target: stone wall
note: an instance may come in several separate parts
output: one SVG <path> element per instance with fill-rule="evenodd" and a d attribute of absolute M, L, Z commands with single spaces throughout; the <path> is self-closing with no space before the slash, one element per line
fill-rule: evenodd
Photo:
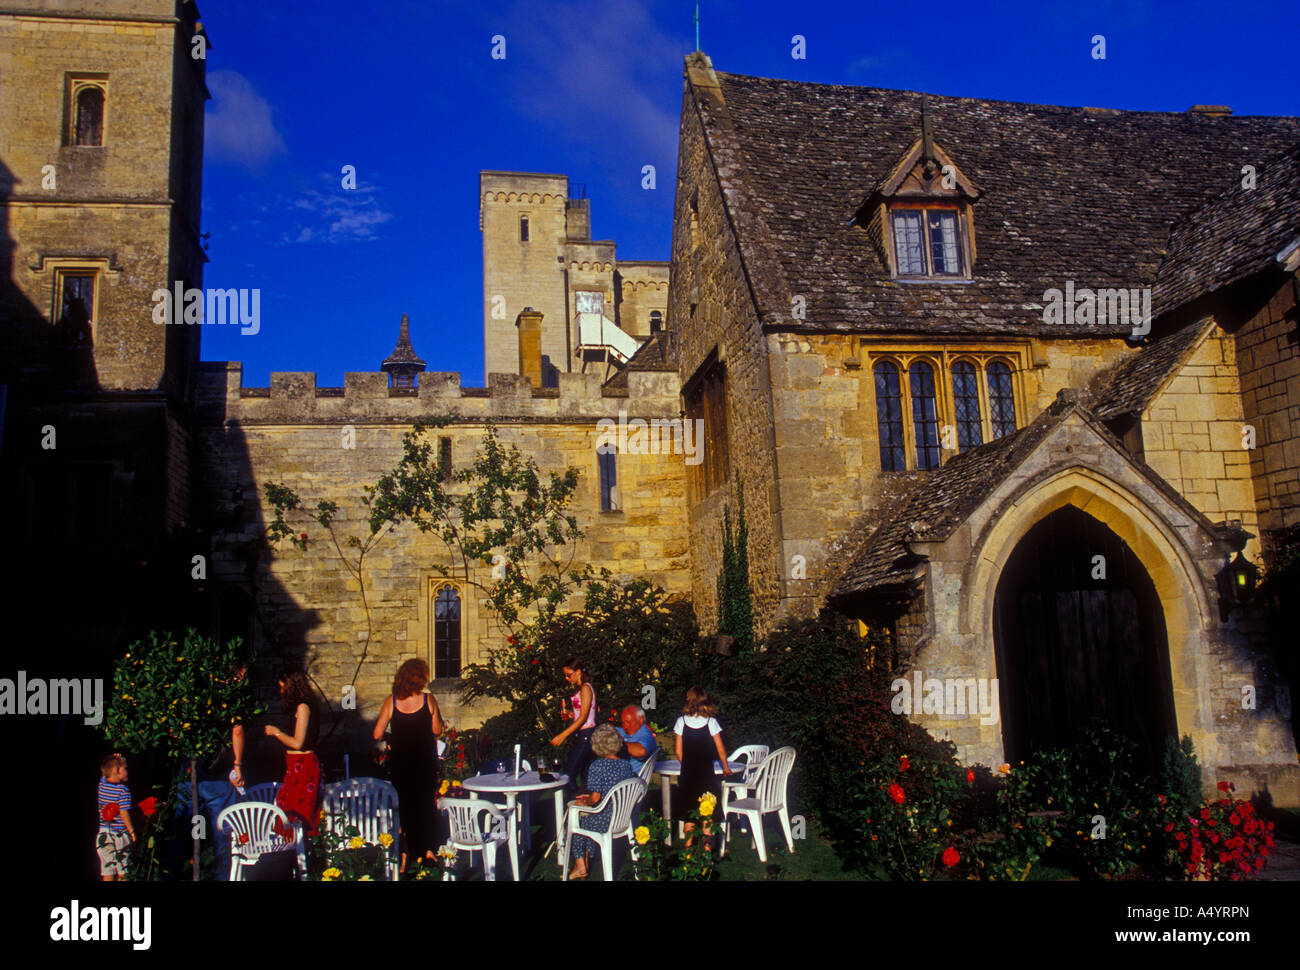
<path fill-rule="evenodd" d="M 1145 462 L 1213 522 L 1239 518 L 1247 531 L 1258 535 L 1255 496 L 1250 467 L 1250 452 L 1243 447 L 1243 425 L 1242 398 L 1238 391 L 1238 369 L 1233 338 L 1215 326 L 1187 360 L 1184 365 L 1152 401 L 1142 416 L 1142 439 Z M 1245 551 L 1248 558 L 1258 559 L 1259 540 L 1251 540 Z"/>
<path fill-rule="evenodd" d="M 483 237 L 485 374 L 519 372 L 517 336 L 513 325 L 518 313 L 527 306 L 544 313 L 542 351 L 560 371 L 568 370 L 566 343 L 566 295 L 561 265 L 557 262 L 566 233 L 566 176 L 499 172 L 483 172 L 480 176 L 480 226 Z M 529 241 L 520 240 L 520 218 L 526 216 L 529 221 Z M 499 317 L 494 315 L 496 297 L 505 299 Z"/>
<path fill-rule="evenodd" d="M 264 485 L 273 481 L 294 488 L 309 505 L 325 498 L 339 503 L 338 535 L 366 535 L 358 504 L 363 483 L 372 483 L 400 461 L 403 435 L 417 415 L 437 413 L 453 420 L 430 435 L 451 438 L 454 468 L 466 468 L 480 445 L 486 422 L 495 422 L 501 442 L 516 445 L 545 472 L 575 467 L 582 473 L 572 508 L 586 536 L 572 548 L 575 566 L 607 567 L 617 575 L 648 579 L 679 595 L 690 591 L 682 455 L 623 453 L 617 460 L 619 511 L 600 511 L 596 420 L 620 416 L 667 419 L 678 415 L 674 374 L 631 373 L 627 396 L 603 395 L 594 375 L 562 374 L 559 392 L 532 390 L 523 378 L 495 375 L 491 389 L 461 388 L 456 374 L 424 374 L 416 396 L 391 393 L 382 373 L 347 374 L 345 389 L 316 388 L 313 374 L 272 373 L 270 388 L 242 388 L 240 364 L 206 363 L 199 389 L 199 476 L 203 504 L 215 517 L 214 572 L 226 582 L 247 583 L 249 559 L 272 516 L 264 501 Z M 310 540 L 304 552 L 285 541 L 254 566 L 261 608 L 274 640 L 269 648 L 305 656 L 319 685 L 336 705 L 366 654 L 356 681 L 359 717 L 372 723 L 399 662 L 414 655 L 431 660 L 430 602 L 441 581 L 437 567 L 451 568 L 455 562 L 441 542 L 405 525 L 383 540 L 366 560 L 364 573 L 374 624 L 368 648 L 360 590 L 317 523 L 299 519 Z M 491 584 L 491 568 L 477 563 L 454 578 L 463 603 L 462 663 L 480 662 L 507 635 L 472 583 Z M 447 715 L 460 727 L 474 726 L 497 709 L 492 704 L 462 705 L 452 682 L 439 681 L 433 687 Z M 355 449 L 344 448 L 343 432 L 349 425 L 355 432 Z"/>
<path fill-rule="evenodd" d="M 1267 540 L 1270 533 L 1300 525 L 1300 389 L 1300 343 L 1297 339 L 1297 306 L 1293 280 L 1285 280 L 1278 289 L 1235 335 L 1244 421 L 1256 428 L 1256 448 L 1248 455 L 1258 510 L 1258 524 Z"/>
<path fill-rule="evenodd" d="M 197 358 L 197 338 L 180 327 L 168 331 L 151 323 L 152 292 L 177 278 L 201 287 L 203 258 L 198 247 L 197 185 L 189 207 L 174 213 L 173 129 L 188 105 L 195 145 L 190 173 L 201 167 L 203 62 L 192 62 L 180 73 L 182 48 L 187 50 L 190 25 L 175 20 L 175 3 L 113 4 L 6 4 L 7 10 L 32 9 L 34 16 L 0 15 L 0 70 L 7 94 L 0 101 L 0 143 L 13 189 L 4 220 L 14 243 L 11 276 L 16 292 L 6 293 L 4 310 L 24 325 L 6 329 L 4 353 L 39 367 L 48 336 L 33 313 L 57 321 L 55 271 L 75 267 L 97 273 L 93 329 L 94 352 L 92 381 L 107 389 L 150 390 L 169 380 L 174 393 L 185 389 L 184 363 Z M 69 102 L 69 76 L 92 76 L 106 88 L 102 146 L 68 145 L 72 106 Z M 164 374 L 165 345 L 176 344 L 175 365 Z M 53 166 L 55 185 L 47 189 L 45 166 Z"/>
<path fill-rule="evenodd" d="M 736 506 L 735 477 L 743 482 L 749 537 L 748 555 L 757 631 L 761 634 L 775 619 L 780 602 L 782 545 L 779 525 L 772 401 L 765 341 L 755 311 L 719 176 L 704 140 L 700 119 L 689 82 L 682 108 L 668 312 L 678 353 L 681 381 L 689 381 L 715 352 L 725 368 L 726 417 L 731 473 L 729 482 L 689 508 L 693 598 L 703 631 L 716 628 L 716 581 L 720 569 L 723 505 Z M 700 97 L 722 97 L 715 87 Z"/>

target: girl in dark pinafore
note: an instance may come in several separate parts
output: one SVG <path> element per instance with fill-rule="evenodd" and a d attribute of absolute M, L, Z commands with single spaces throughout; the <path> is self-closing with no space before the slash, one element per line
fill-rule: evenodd
<path fill-rule="evenodd" d="M 698 807 L 700 798 L 707 793 L 713 794 L 716 804 L 720 804 L 722 776 L 715 772 L 714 765 L 715 753 L 726 771 L 726 752 L 721 739 L 721 728 L 715 717 L 717 708 L 702 687 L 688 688 L 683 716 L 678 718 L 675 727 L 677 757 L 681 764 L 681 772 L 676 796 L 680 803 L 674 814 L 681 819 Z M 705 836 L 712 836 L 712 819 L 704 821 Z M 690 846 L 693 823 L 687 822 L 684 827 L 688 835 L 686 844 Z"/>

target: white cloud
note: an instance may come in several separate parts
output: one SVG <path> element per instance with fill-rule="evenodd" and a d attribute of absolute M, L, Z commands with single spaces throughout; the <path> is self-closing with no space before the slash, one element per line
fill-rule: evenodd
<path fill-rule="evenodd" d="M 595 146 L 616 139 L 623 147 L 643 151 L 674 153 L 678 133 L 677 98 L 655 99 L 647 95 L 662 93 L 659 84 L 665 69 L 680 77 L 682 59 L 687 51 L 681 43 L 659 29 L 646 6 L 638 2 L 598 4 L 541 0 L 522 0 L 513 10 L 505 30 L 510 58 L 520 57 L 527 68 L 519 72 L 515 96 L 524 112 L 559 122 L 573 138 Z"/>
<path fill-rule="evenodd" d="M 310 189 L 302 195 L 291 199 L 282 197 L 279 207 L 310 221 L 296 225 L 297 232 L 288 231 L 281 240 L 285 243 L 351 243 L 378 239 L 377 227 L 391 220 L 393 215 L 379 206 L 377 187 L 361 184 L 350 190 L 342 189 L 336 176 L 325 173 L 321 179 L 331 187 L 326 190 Z"/>
<path fill-rule="evenodd" d="M 272 156 L 286 150 L 282 139 L 275 128 L 270 104 L 258 94 L 247 79 L 235 71 L 221 70 L 207 74 L 207 83 L 213 98 L 207 113 L 205 135 L 205 154 L 208 159 L 227 161 L 252 170 L 260 170 Z"/>

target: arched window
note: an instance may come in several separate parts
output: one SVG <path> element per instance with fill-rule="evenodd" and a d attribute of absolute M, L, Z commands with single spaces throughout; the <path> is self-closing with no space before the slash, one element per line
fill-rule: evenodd
<path fill-rule="evenodd" d="M 521 216 L 520 221 L 520 241 L 525 242 L 529 241 L 529 218 L 526 216 Z"/>
<path fill-rule="evenodd" d="M 599 473 L 601 504 L 601 510 L 607 512 L 619 510 L 617 484 L 616 451 L 614 447 L 606 444 L 597 449 Z"/>
<path fill-rule="evenodd" d="M 903 417 L 899 374 L 897 366 L 889 361 L 880 361 L 874 366 L 874 371 L 881 467 L 882 471 L 901 471 L 905 469 L 905 457 L 903 431 Z"/>
<path fill-rule="evenodd" d="M 662 315 L 661 311 L 655 310 L 650 312 L 650 333 L 653 334 L 662 331 Z"/>
<path fill-rule="evenodd" d="M 982 444 L 982 428 L 977 373 L 974 365 L 968 361 L 955 362 L 952 368 L 952 380 L 958 447 L 959 452 L 963 452 L 972 447 Z"/>
<path fill-rule="evenodd" d="M 457 589 L 450 585 L 444 585 L 437 589 L 434 599 L 434 678 L 459 678 L 461 671 L 461 601 Z"/>
<path fill-rule="evenodd" d="M 938 469 L 940 462 L 936 392 L 933 366 L 923 361 L 916 361 L 909 369 L 909 375 L 914 432 L 916 444 L 916 468 L 923 470 Z"/>
<path fill-rule="evenodd" d="M 988 388 L 992 434 L 995 439 L 1011 433 L 1016 429 L 1015 409 L 1010 367 L 1003 361 L 994 361 L 987 366 Z"/>
<path fill-rule="evenodd" d="M 88 85 L 77 90 L 75 98 L 76 108 L 74 131 L 74 146 L 102 146 L 103 140 L 104 90 L 98 86 Z"/>

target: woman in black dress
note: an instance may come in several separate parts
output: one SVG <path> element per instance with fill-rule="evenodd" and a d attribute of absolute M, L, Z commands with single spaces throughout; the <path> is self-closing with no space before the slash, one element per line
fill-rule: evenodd
<path fill-rule="evenodd" d="M 688 688 L 683 715 L 677 721 L 675 727 L 677 757 L 681 765 L 677 796 L 681 805 L 679 819 L 699 807 L 700 799 L 707 793 L 714 795 L 714 806 L 720 803 L 722 777 L 716 773 L 713 765 L 715 753 L 726 771 L 726 753 L 721 736 L 721 728 L 715 717 L 717 707 L 701 687 Z M 712 835 L 712 820 L 706 816 L 703 833 L 708 837 Z M 693 829 L 693 823 L 686 822 L 683 829 L 689 834 Z M 688 834 L 686 845 L 690 845 L 692 840 Z"/>
<path fill-rule="evenodd" d="M 425 660 L 411 659 L 401 665 L 394 681 L 393 694 L 385 700 L 373 733 L 375 740 L 380 742 L 391 720 L 392 728 L 389 763 L 392 783 L 398 794 L 400 819 L 404 839 L 400 869 L 405 872 L 408 856 L 430 860 L 434 859 L 436 807 L 439 773 L 436 738 L 443 733 L 444 727 L 434 695 L 423 693 L 430 675 Z"/>

